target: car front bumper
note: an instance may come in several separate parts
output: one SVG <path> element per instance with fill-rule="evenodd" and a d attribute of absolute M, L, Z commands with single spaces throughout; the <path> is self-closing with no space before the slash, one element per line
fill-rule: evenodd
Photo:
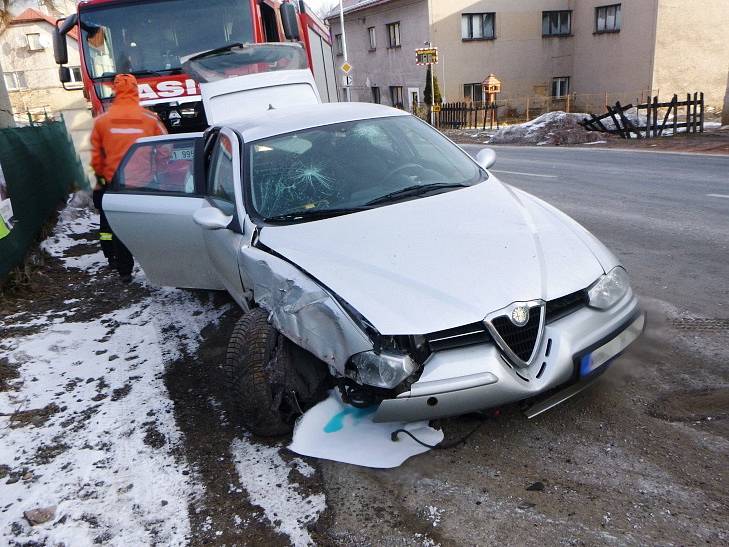
<path fill-rule="evenodd" d="M 414 421 L 459 415 L 536 397 L 557 388 L 562 389 L 547 399 L 534 405 L 526 415 L 533 417 L 574 395 L 592 383 L 616 357 L 640 336 L 645 326 L 645 314 L 640 310 L 633 294 L 630 290 L 621 301 L 609 310 L 581 309 L 546 326 L 544 336 L 533 364 L 523 369 L 515 369 L 506 363 L 494 344 L 482 344 L 433 353 L 426 363 L 420 379 L 412 385 L 410 390 L 381 403 L 374 417 L 375 422 Z"/>

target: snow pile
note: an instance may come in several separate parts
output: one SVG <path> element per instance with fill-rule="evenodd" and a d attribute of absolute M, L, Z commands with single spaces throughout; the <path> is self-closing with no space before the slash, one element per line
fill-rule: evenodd
<path fill-rule="evenodd" d="M 180 351 L 193 352 L 197 348 L 201 329 L 219 318 L 223 311 L 206 306 L 182 291 L 160 290 L 136 303 L 88 322 L 74 321 L 71 313 L 55 317 L 52 323 L 43 324 L 37 334 L 4 338 L 0 342 L 0 353 L 20 374 L 0 396 L 0 537 L 19 543 L 81 545 L 96 543 L 117 545 L 184 544 L 189 533 L 188 504 L 199 493 L 187 466 L 172 455 L 181 438 L 174 421 L 172 405 L 162 379 L 165 361 L 178 357 Z M 85 240 L 75 237 L 87 232 L 95 217 L 84 211 L 65 211 L 54 234 L 43 246 L 50 253 L 64 260 L 64 253 Z M 32 527 L 24 518 L 24 512 L 50 507 L 50 521 Z"/>
<path fill-rule="evenodd" d="M 489 144 L 521 144 L 554 145 L 577 144 L 595 142 L 604 138 L 603 134 L 588 131 L 578 124 L 588 115 L 577 113 L 567 113 L 560 111 L 554 111 L 542 115 L 526 123 L 504 127 L 498 130 L 492 137 Z"/>
<path fill-rule="evenodd" d="M 250 442 L 246 437 L 234 441 L 231 450 L 242 486 L 246 489 L 251 502 L 261 507 L 265 516 L 276 530 L 287 535 L 296 547 L 315 544 L 306 528 L 315 523 L 326 507 L 326 498 L 322 492 L 305 496 L 298 491 L 299 485 L 288 478 L 293 469 L 297 471 L 304 477 L 311 477 L 314 473 L 314 469 L 299 458 L 295 458 L 287 464 L 279 454 L 280 446 L 271 447 Z"/>

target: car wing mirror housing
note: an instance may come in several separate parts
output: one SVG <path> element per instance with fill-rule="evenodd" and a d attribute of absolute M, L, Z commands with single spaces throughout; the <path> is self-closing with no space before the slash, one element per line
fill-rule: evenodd
<path fill-rule="evenodd" d="M 476 157 L 476 161 L 482 168 L 487 169 L 491 168 L 495 164 L 496 158 L 496 154 L 494 150 L 490 148 L 485 148 L 478 152 Z"/>
<path fill-rule="evenodd" d="M 207 230 L 216 230 L 228 228 L 232 224 L 233 217 L 226 215 L 221 211 L 218 208 L 210 206 L 211 207 L 203 207 L 197 210 L 193 215 L 193 219 L 196 224 Z"/>

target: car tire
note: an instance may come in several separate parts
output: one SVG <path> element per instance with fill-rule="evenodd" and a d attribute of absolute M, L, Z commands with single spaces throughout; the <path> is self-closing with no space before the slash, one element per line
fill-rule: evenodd
<path fill-rule="evenodd" d="M 228 346 L 224 368 L 229 384 L 232 407 L 242 425 L 255 435 L 266 437 L 282 436 L 291 433 L 296 419 L 302 412 L 323 398 L 328 372 L 325 365 L 293 344 L 269 323 L 267 311 L 255 307 L 242 316 L 235 326 Z"/>

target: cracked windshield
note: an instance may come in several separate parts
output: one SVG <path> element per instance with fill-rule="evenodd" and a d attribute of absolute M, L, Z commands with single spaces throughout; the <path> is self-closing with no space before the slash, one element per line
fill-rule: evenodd
<path fill-rule="evenodd" d="M 486 178 L 485 172 L 480 169 L 461 151 L 428 126 L 412 117 L 394 117 L 343 123 L 310 129 L 252 143 L 249 147 L 251 156 L 251 185 L 253 204 L 258 213 L 267 220 L 294 220 L 340 214 L 410 198 L 475 184 Z"/>
<path fill-rule="evenodd" d="M 83 31 L 83 44 L 90 74 L 93 79 L 112 76 L 117 73 L 133 73 L 139 75 L 171 74 L 180 71 L 182 57 L 234 43 L 247 43 L 253 40 L 253 30 L 248 2 L 241 0 L 210 0 L 203 3 L 196 0 L 167 1 L 136 3 L 123 8 L 115 3 L 111 7 L 85 10 L 81 16 L 81 27 Z"/>

